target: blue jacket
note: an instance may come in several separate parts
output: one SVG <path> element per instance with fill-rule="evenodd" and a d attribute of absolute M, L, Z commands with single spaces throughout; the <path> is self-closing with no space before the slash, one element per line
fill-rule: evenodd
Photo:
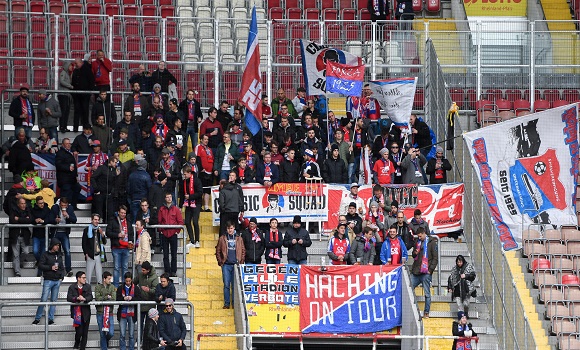
<path fill-rule="evenodd" d="M 49 216 L 49 223 L 53 224 L 57 224 L 56 219 L 62 216 L 61 209 L 59 204 L 55 203 L 51 208 L 51 212 Z M 66 211 L 69 217 L 69 218 L 65 220 L 65 224 L 73 224 L 77 223 L 77 218 L 73 207 L 69 204 L 67 207 Z M 57 227 L 57 228 L 50 228 L 51 235 L 58 231 L 63 231 Z M 68 227 L 63 230 L 69 235 L 72 228 Z"/>
<path fill-rule="evenodd" d="M 130 196 L 131 200 L 140 200 L 144 198 L 148 198 L 149 189 L 152 185 L 152 180 L 149 174 L 148 174 L 143 167 L 139 167 L 129 175 L 127 186 L 127 191 Z"/>
<path fill-rule="evenodd" d="M 165 341 L 169 343 L 180 340 L 185 340 L 187 333 L 186 326 L 182 316 L 179 312 L 175 311 L 168 313 L 165 311 L 160 314 L 158 325 L 160 335 Z"/>
<path fill-rule="evenodd" d="M 256 167 L 256 181 L 263 185 L 264 183 L 265 170 L 265 166 L 263 162 L 260 162 Z M 273 163 L 270 163 L 271 176 L 271 180 L 272 184 L 276 184 L 280 180 L 279 173 L 279 169 L 277 165 Z"/>
<path fill-rule="evenodd" d="M 387 238 L 383 243 L 380 254 L 380 259 L 382 263 L 383 264 L 387 264 L 387 260 L 391 259 L 391 245 L 390 238 Z M 400 236 L 397 236 L 401 249 L 401 253 L 402 259 L 407 260 L 408 258 L 408 253 L 405 244 Z"/>

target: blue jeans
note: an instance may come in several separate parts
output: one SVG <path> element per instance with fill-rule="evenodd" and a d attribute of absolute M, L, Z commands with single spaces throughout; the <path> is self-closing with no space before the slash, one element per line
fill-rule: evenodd
<path fill-rule="evenodd" d="M 307 264 L 307 259 L 297 260 L 292 259 L 288 259 L 288 264 L 292 264 L 297 265 Z"/>
<path fill-rule="evenodd" d="M 124 350 L 128 348 L 130 350 L 134 350 L 134 342 L 135 344 L 134 336 L 135 324 L 132 317 L 126 318 L 121 318 L 119 322 L 120 328 L 120 336 L 119 340 L 120 346 L 120 350 Z M 127 347 L 125 340 L 125 335 L 128 330 L 129 343 Z"/>
<path fill-rule="evenodd" d="M 60 187 L 60 193 L 61 197 L 65 197 L 69 199 L 69 203 L 74 207 L 76 207 L 78 202 L 78 195 L 81 191 L 81 187 L 79 183 L 75 181 L 75 182 L 70 184 L 68 183 L 58 187 Z"/>
<path fill-rule="evenodd" d="M 352 183 L 355 182 L 356 178 L 354 176 L 354 170 L 355 166 L 354 163 L 349 163 L 348 166 L 348 182 Z"/>
<path fill-rule="evenodd" d="M 109 331 L 106 333 L 102 331 L 103 325 L 103 321 L 104 315 L 100 313 L 97 313 L 97 317 L 98 329 L 100 336 L 100 346 L 101 350 L 106 350 L 108 349 L 107 344 L 107 337 L 108 335 L 109 339 L 113 337 L 114 333 L 114 320 L 115 316 L 114 315 L 110 315 L 109 320 Z"/>
<path fill-rule="evenodd" d="M 44 280 L 43 284 L 43 288 L 41 298 L 41 302 L 45 302 L 48 301 L 48 297 L 50 292 L 50 301 L 53 302 L 57 301 L 58 297 L 59 289 L 61 281 L 59 280 L 54 281 L 52 280 Z M 40 305 L 42 306 L 38 306 L 37 311 L 35 318 L 36 320 L 40 320 L 42 318 L 44 311 L 44 306 Z M 54 320 L 55 306 L 50 306 L 48 314 L 48 320 Z"/>
<path fill-rule="evenodd" d="M 70 242 L 69 235 L 64 232 L 56 232 L 54 236 L 56 238 L 61 242 L 61 248 L 63 249 L 65 257 L 65 269 L 67 273 L 72 270 L 71 263 Z"/>
<path fill-rule="evenodd" d="M 219 180 L 225 179 L 226 180 L 228 179 L 229 175 L 229 174 L 231 170 L 221 170 L 219 174 Z"/>
<path fill-rule="evenodd" d="M 128 270 L 129 254 L 129 250 L 120 248 L 113 248 L 112 253 L 114 261 L 113 284 L 116 288 L 122 283 L 119 280 L 123 281 L 125 272 Z"/>
<path fill-rule="evenodd" d="M 170 274 L 176 274 L 177 270 L 177 258 L 178 238 L 178 234 L 175 234 L 169 238 L 162 236 L 163 261 L 164 265 L 164 272 Z M 171 262 L 169 256 L 170 252 L 169 249 L 171 249 Z"/>
<path fill-rule="evenodd" d="M 130 209 L 133 222 L 131 223 L 135 224 L 137 213 L 139 212 L 140 208 L 140 201 L 142 200 L 138 199 L 140 200 L 134 200 L 130 202 Z"/>
<path fill-rule="evenodd" d="M 185 149 L 187 149 L 187 144 L 189 137 L 191 137 L 192 143 L 192 149 L 194 149 L 197 144 L 198 134 L 197 132 L 196 134 L 194 127 L 192 126 L 188 126 L 186 130 L 184 145 Z M 193 121 L 190 122 L 193 123 Z"/>
<path fill-rule="evenodd" d="M 411 274 L 412 289 L 415 289 L 421 283 L 424 290 L 425 298 L 425 307 L 424 312 L 427 313 L 430 311 L 431 299 L 430 286 L 431 288 L 432 274 L 423 274 L 417 275 Z"/>
<path fill-rule="evenodd" d="M 222 267 L 222 275 L 224 286 L 223 290 L 224 296 L 224 306 L 230 306 L 233 302 L 234 297 L 231 293 L 233 290 L 234 271 L 235 265 L 231 264 L 224 264 Z M 229 298 L 231 294 L 231 299 Z"/>
<path fill-rule="evenodd" d="M 45 250 L 45 238 L 33 237 L 32 236 L 33 249 L 33 253 L 37 262 L 39 262 L 40 258 L 42 254 Z M 37 275 L 39 278 L 42 274 L 42 273 L 40 269 L 38 269 Z"/>
<path fill-rule="evenodd" d="M 58 142 L 58 127 L 54 126 L 56 127 L 52 127 L 46 128 L 46 130 L 50 138 L 56 140 L 57 144 Z"/>

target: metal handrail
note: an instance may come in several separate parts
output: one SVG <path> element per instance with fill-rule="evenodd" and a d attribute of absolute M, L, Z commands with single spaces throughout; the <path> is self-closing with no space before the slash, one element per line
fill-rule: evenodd
<path fill-rule="evenodd" d="M 94 301 L 84 304 L 65 302 L 20 302 L 16 303 L 12 302 L 8 303 L 4 302 L 0 302 L 0 316 L 4 307 L 17 307 L 21 308 L 27 306 L 44 306 L 44 313 L 48 316 L 48 308 L 51 306 L 87 306 L 114 305 L 137 305 L 137 315 L 141 315 L 141 305 L 157 305 L 156 301 L 115 301 Z M 190 328 L 189 334 L 190 342 L 190 350 L 194 350 L 194 305 L 189 301 L 174 301 L 174 305 L 185 305 L 192 311 L 189 312 Z M 141 349 L 141 330 L 142 328 L 140 316 L 137 319 L 137 349 Z M 48 350 L 49 341 L 48 322 L 46 322 L 44 332 L 44 349 Z M 1 343 L 2 329 L 2 321 L 3 317 L 0 317 L 0 341 Z"/>

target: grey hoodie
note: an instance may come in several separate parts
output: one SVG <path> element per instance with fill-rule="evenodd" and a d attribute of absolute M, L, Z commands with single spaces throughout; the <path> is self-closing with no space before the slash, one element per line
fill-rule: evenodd
<path fill-rule="evenodd" d="M 47 128 L 59 126 L 59 118 L 61 117 L 61 113 L 60 106 L 57 100 L 51 94 L 47 94 L 46 98 L 42 100 L 38 103 L 38 111 L 37 115 L 38 117 L 38 123 L 39 127 L 43 127 Z M 51 112 L 51 115 L 49 115 L 45 112 L 46 108 L 49 108 Z"/>
<path fill-rule="evenodd" d="M 63 64 L 63 68 L 59 76 L 59 89 L 62 90 L 73 90 L 73 87 L 71 83 L 71 76 L 68 71 L 71 64 L 70 62 L 66 62 Z M 64 94 L 60 94 L 67 96 L 71 96 L 68 94 Z"/>

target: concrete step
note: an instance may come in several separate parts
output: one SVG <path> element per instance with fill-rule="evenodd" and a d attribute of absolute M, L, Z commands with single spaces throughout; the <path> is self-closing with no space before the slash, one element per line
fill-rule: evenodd
<path fill-rule="evenodd" d="M 2 325 L 3 333 L 4 331 L 4 327 L 11 326 L 11 333 L 18 332 L 29 332 L 39 330 L 37 328 L 29 326 L 32 322 L 36 314 L 37 308 L 35 307 L 4 307 L 2 313 L 3 318 Z M 55 310 L 55 316 L 61 316 L 61 318 L 55 318 L 55 324 L 63 324 L 72 325 L 70 317 L 70 306 L 57 306 Z M 175 309 L 183 315 L 189 315 L 188 308 L 178 304 Z M 96 326 L 96 308 L 92 305 L 91 310 Z M 30 318 L 30 322 L 26 322 L 21 318 Z M 25 327 L 24 329 L 15 328 L 13 327 Z M 116 312 L 117 308 L 115 308 L 115 318 L 116 316 Z M 51 331 L 53 331 L 51 324 Z"/>
<path fill-rule="evenodd" d="M 77 269 L 81 269 L 86 267 L 85 261 L 80 261 L 71 261 L 71 267 L 76 270 Z M 28 269 L 36 268 L 36 262 L 30 261 L 26 261 L 28 262 L 21 263 L 21 267 Z M 154 267 L 161 272 L 163 269 L 163 261 L 156 261 L 152 259 L 151 264 Z M 103 269 L 114 269 L 114 263 L 113 260 L 102 263 Z M 11 262 L 4 262 L 4 269 L 13 269 L 13 263 Z M 179 270 L 184 266 L 182 260 L 178 260 L 177 265 Z M 192 263 L 188 261 L 186 264 L 186 268 L 191 268 Z M 162 254 L 159 254 L 161 260 L 162 258 Z M 154 256 L 151 258 L 155 258 L 155 254 Z"/>
<path fill-rule="evenodd" d="M 23 342 L 22 340 L 15 339 L 11 340 L 2 341 L 0 345 L 0 349 L 45 349 L 45 345 L 44 341 L 27 341 Z M 48 348 L 53 349 L 72 349 L 74 342 L 74 333 L 71 329 L 71 334 L 68 338 L 73 340 L 49 340 Z M 95 349 L 100 348 L 99 341 L 98 339 L 92 339 L 92 333 L 89 333 L 89 340 L 87 343 L 87 348 L 93 348 Z M 119 340 L 112 339 L 109 344 L 110 344 L 109 348 L 119 348 Z M 187 338 L 184 343 L 189 348 L 190 341 Z"/>
<path fill-rule="evenodd" d="M 8 302 L 21 300 L 34 301 L 40 301 L 42 290 L 40 283 L 34 286 L 30 284 L 20 285 L 17 287 L 19 292 L 15 292 L 14 287 L 16 286 L 3 286 L 2 290 L 0 290 L 0 300 Z M 182 286 L 176 285 L 176 296 L 178 300 L 183 300 L 187 298 L 187 289 Z M 58 301 L 66 301 L 68 284 L 62 283 L 58 295 Z"/>

